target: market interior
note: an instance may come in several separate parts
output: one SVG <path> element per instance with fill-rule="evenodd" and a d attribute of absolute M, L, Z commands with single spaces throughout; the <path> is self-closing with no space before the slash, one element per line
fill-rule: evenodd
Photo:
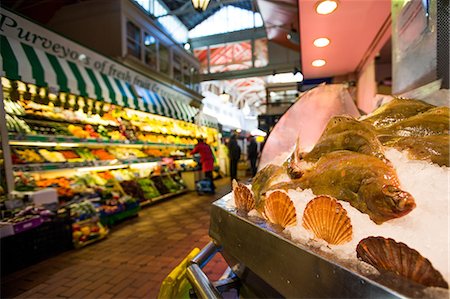
<path fill-rule="evenodd" d="M 0 200 L 1 298 L 132 298 L 357 297 L 399 296 L 440 298 L 448 294 L 448 228 L 439 228 L 449 220 L 449 186 L 444 183 L 450 177 L 449 136 L 449 80 L 448 1 L 263 0 L 1 0 L 0 5 Z M 382 258 L 396 260 L 400 257 L 427 273 L 426 279 Z M 289 266 L 306 267 L 302 274 L 291 270 Z M 383 257 L 388 246 L 396 256 Z M 427 227 L 436 229 L 434 236 L 426 235 Z M 427 194 L 434 198 L 432 207 L 427 205 Z"/>

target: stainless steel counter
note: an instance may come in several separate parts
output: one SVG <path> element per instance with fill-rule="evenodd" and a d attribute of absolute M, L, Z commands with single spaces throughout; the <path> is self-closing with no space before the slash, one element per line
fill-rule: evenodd
<path fill-rule="evenodd" d="M 288 298 L 335 297 L 356 298 L 354 297 L 375 298 L 424 297 L 423 288 L 406 280 L 393 275 L 382 275 L 365 273 L 361 266 L 331 257 L 317 249 L 310 248 L 293 242 L 278 229 L 270 226 L 260 218 L 240 215 L 226 202 L 231 196 L 226 196 L 213 203 L 211 213 L 210 235 L 226 260 L 229 265 L 241 280 L 242 297 L 284 297 Z M 431 297 L 427 292 L 426 297 Z"/>

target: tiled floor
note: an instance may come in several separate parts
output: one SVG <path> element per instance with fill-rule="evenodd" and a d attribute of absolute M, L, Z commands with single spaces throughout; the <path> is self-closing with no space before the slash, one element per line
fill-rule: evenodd
<path fill-rule="evenodd" d="M 198 196 L 194 191 L 143 209 L 136 218 L 125 221 L 112 229 L 109 236 L 104 240 L 81 249 L 69 251 L 14 273 L 1 277 L 1 298 L 153 298 L 157 297 L 161 283 L 171 270 L 195 247 L 202 248 L 211 240 L 208 235 L 210 203 L 230 191 L 230 179 L 222 179 L 215 182 L 218 187 L 216 195 L 206 195 Z M 218 253 L 203 270 L 213 280 L 217 280 L 227 267 L 222 257 Z"/>

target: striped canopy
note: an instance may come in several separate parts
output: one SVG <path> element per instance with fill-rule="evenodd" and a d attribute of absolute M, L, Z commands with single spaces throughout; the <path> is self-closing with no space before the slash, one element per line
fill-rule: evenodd
<path fill-rule="evenodd" d="M 27 83 L 31 83 L 41 87 L 56 87 L 61 91 L 99 100 L 117 105 L 186 121 L 191 121 L 199 110 L 186 103 L 168 97 L 164 97 L 151 91 L 118 79 L 108 76 L 93 69 L 58 57 L 20 42 L 20 41 L 0 35 L 0 48 L 2 69 L 4 73 L 2 75 L 11 80 L 19 80 Z"/>

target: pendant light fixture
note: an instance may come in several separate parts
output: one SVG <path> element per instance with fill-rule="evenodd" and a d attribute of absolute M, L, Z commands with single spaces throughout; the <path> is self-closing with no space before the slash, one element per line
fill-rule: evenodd
<path fill-rule="evenodd" d="M 191 0 L 193 5 L 194 9 L 200 12 L 205 11 L 209 3 L 209 0 Z"/>

